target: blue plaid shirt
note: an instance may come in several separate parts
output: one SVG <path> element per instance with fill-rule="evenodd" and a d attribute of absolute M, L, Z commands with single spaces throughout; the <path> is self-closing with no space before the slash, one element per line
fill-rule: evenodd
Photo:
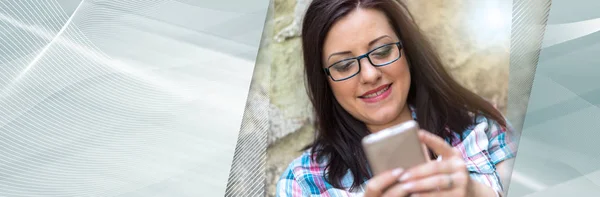
<path fill-rule="evenodd" d="M 452 137 L 454 143 L 451 145 L 460 151 L 466 163 L 467 168 L 470 173 L 470 177 L 474 180 L 489 186 L 498 192 L 502 192 L 503 188 L 500 178 L 495 169 L 495 165 L 502 161 L 515 157 L 516 153 L 516 142 L 512 137 L 509 129 L 502 127 L 494 121 L 483 116 L 477 116 L 475 123 L 471 126 L 463 133 L 461 142 L 461 136 L 455 133 Z M 327 163 L 326 161 L 316 162 L 308 149 L 290 164 L 284 172 L 277 184 L 276 195 L 282 197 L 315 196 L 319 197 L 330 196 L 334 197 L 355 196 L 363 196 L 366 180 L 357 191 L 350 192 L 349 189 L 342 189 L 334 188 L 331 184 L 326 181 L 324 169 Z M 353 182 L 353 177 L 349 170 L 342 180 L 342 184 L 343 188 L 350 188 Z M 413 109 L 411 108 L 413 119 L 416 119 L 416 115 Z"/>

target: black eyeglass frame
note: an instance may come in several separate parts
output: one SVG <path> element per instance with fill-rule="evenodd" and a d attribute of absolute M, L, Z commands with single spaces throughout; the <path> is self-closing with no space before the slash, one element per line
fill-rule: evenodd
<path fill-rule="evenodd" d="M 403 48 L 402 42 L 398 40 L 398 42 L 386 44 L 373 49 L 362 55 L 356 57 L 344 59 L 336 62 L 332 64 L 326 68 L 323 68 L 324 72 L 334 81 L 338 82 L 339 81 L 343 81 L 351 78 L 355 76 L 361 72 L 361 65 L 360 60 L 364 58 L 367 58 L 370 63 L 375 67 L 382 67 L 390 64 L 395 62 L 401 58 L 402 56 L 401 51 Z M 334 79 L 329 70 L 329 69 L 335 65 L 340 62 L 346 61 L 356 59 L 358 63 L 358 71 L 350 76 L 340 79 Z M 395 45 L 398 47 L 399 53 L 397 58 L 393 60 L 383 64 L 374 64 L 369 55 L 373 52 L 381 48 L 386 47 L 391 45 Z"/>

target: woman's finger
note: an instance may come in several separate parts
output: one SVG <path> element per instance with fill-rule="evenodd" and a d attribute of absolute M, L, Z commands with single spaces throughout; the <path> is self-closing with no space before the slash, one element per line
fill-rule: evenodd
<path fill-rule="evenodd" d="M 369 197 L 381 196 L 382 193 L 388 188 L 392 185 L 398 182 L 398 179 L 400 176 L 404 171 L 403 169 L 399 168 L 397 169 L 396 169 L 384 172 L 372 178 L 367 182 L 365 194 Z"/>
<path fill-rule="evenodd" d="M 444 157 L 445 158 L 449 158 L 457 155 L 457 151 L 444 140 L 441 138 L 437 136 L 426 131 L 420 131 L 419 133 L 419 137 L 424 144 L 428 147 L 435 153 Z"/>
<path fill-rule="evenodd" d="M 409 193 L 419 193 L 435 191 L 451 190 L 465 184 L 458 177 L 451 174 L 440 174 L 412 181 L 404 182 L 403 181 L 402 186 L 405 191 Z"/>
<path fill-rule="evenodd" d="M 440 191 L 435 191 L 418 193 L 414 193 L 409 196 L 411 197 L 451 197 L 464 196 L 460 190 L 442 190 Z"/>
<path fill-rule="evenodd" d="M 454 164 L 453 160 L 446 161 L 434 161 L 425 163 L 414 167 L 408 170 L 400 177 L 399 181 L 403 183 L 404 182 L 411 181 L 439 174 L 450 174 L 456 171 L 459 166 Z"/>
<path fill-rule="evenodd" d="M 431 161 L 431 160 L 428 148 L 427 147 L 425 144 L 421 144 L 422 146 L 423 152 L 427 162 Z"/>
<path fill-rule="evenodd" d="M 402 186 L 402 184 L 397 184 L 393 186 L 385 191 L 381 196 L 382 197 L 406 197 L 410 195 L 410 193 L 406 192 Z"/>

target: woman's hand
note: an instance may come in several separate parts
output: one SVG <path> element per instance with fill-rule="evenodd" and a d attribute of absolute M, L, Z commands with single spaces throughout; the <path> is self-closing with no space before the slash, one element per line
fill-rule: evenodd
<path fill-rule="evenodd" d="M 490 187 L 477 182 L 471 179 L 464 160 L 460 152 L 448 144 L 444 140 L 437 136 L 425 131 L 420 131 L 419 136 L 420 140 L 435 153 L 443 158 L 442 160 L 433 160 L 404 171 L 400 169 L 385 172 L 370 179 L 366 186 L 365 197 L 404 197 L 408 196 L 415 197 L 428 197 L 432 196 L 439 197 L 463 197 L 486 196 L 494 197 L 498 194 Z"/>
<path fill-rule="evenodd" d="M 444 159 L 443 161 L 429 161 L 426 163 L 412 168 L 404 172 L 402 169 L 398 169 L 386 172 L 372 178 L 367 184 L 364 197 L 381 197 L 430 196 L 445 196 L 460 197 L 469 196 L 468 193 L 470 184 L 470 178 L 462 157 L 459 152 L 446 143 L 443 139 L 424 131 L 419 131 L 419 137 L 425 146 L 433 150 L 437 155 L 441 155 Z"/>
<path fill-rule="evenodd" d="M 389 190 L 397 189 L 403 192 L 411 194 L 411 196 L 434 196 L 439 197 L 443 196 L 462 197 L 473 196 L 473 184 L 471 180 L 461 153 L 448 144 L 441 138 L 428 132 L 420 131 L 419 134 L 421 141 L 435 153 L 443 158 L 443 160 L 431 161 L 407 170 L 400 178 L 400 183 Z"/>
<path fill-rule="evenodd" d="M 400 168 L 384 172 L 372 178 L 367 182 L 364 197 L 374 197 L 389 196 L 390 193 L 388 189 L 393 186 L 398 184 L 398 181 L 404 170 Z M 395 191 L 394 196 L 404 197 L 409 194 L 401 190 Z"/>

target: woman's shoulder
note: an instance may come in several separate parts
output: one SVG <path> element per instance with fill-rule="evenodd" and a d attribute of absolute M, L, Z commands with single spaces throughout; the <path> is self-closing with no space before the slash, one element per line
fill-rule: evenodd
<path fill-rule="evenodd" d="M 292 196 L 351 196 L 360 195 L 363 190 L 360 187 L 358 191 L 351 191 L 344 189 L 334 188 L 325 178 L 327 173 L 326 169 L 328 162 L 326 157 L 317 159 L 317 158 L 310 149 L 305 151 L 298 157 L 289 164 L 281 176 L 277 184 L 277 197 Z M 348 171 L 341 181 L 342 187 L 344 188 L 348 188 L 352 185 L 353 179 L 352 174 Z"/>
<path fill-rule="evenodd" d="M 312 149 L 302 151 L 301 155 L 292 160 L 286 168 L 282 177 L 282 179 L 288 177 L 293 177 L 297 179 L 303 178 L 309 175 L 313 176 L 317 174 L 322 175 L 324 172 L 326 165 L 323 159 L 317 161 L 316 155 L 313 154 Z"/>
<path fill-rule="evenodd" d="M 497 120 L 491 118 L 485 115 L 480 113 L 477 114 L 473 113 L 469 113 L 473 119 L 473 123 L 466 128 L 462 133 L 462 138 L 465 138 L 469 136 L 476 135 L 484 135 L 488 138 L 494 138 L 500 135 L 510 134 L 510 135 L 514 134 L 514 130 L 512 128 L 509 121 L 505 119 L 502 120 L 503 124 L 502 124 Z"/>
<path fill-rule="evenodd" d="M 313 193 L 319 191 L 327 190 L 327 188 L 321 188 L 325 185 L 319 183 L 325 183 L 324 176 L 326 164 L 322 161 L 317 161 L 315 156 L 310 149 L 301 152 L 303 153 L 290 162 L 290 163 L 283 172 L 278 181 L 277 186 L 277 196 L 303 196 L 307 192 Z"/>
<path fill-rule="evenodd" d="M 500 124 L 498 121 L 481 114 L 478 114 L 473 116 L 474 120 L 472 124 L 468 127 L 460 135 L 455 134 L 453 142 L 453 146 L 459 148 L 463 155 L 464 156 L 470 158 L 468 159 L 486 161 L 481 164 L 489 163 L 494 164 L 516 156 L 517 148 L 517 137 L 507 120 L 503 120 L 507 124 Z M 481 158 L 487 158 L 482 160 Z"/>

